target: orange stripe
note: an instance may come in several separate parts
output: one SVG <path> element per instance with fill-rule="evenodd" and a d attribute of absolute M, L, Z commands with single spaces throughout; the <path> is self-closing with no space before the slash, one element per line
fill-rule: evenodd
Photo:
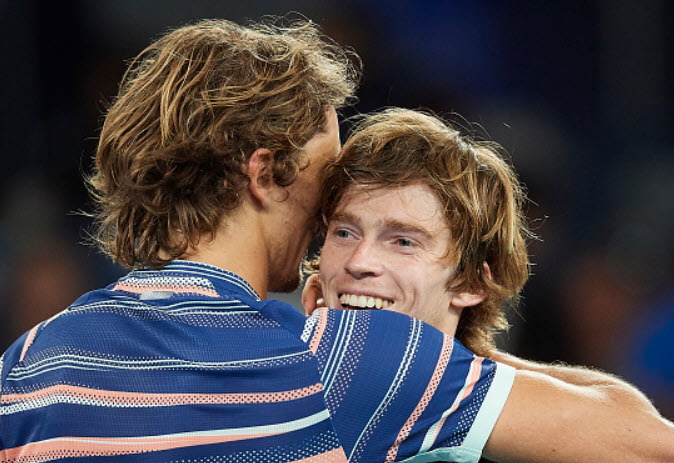
<path fill-rule="evenodd" d="M 298 460 L 288 463 L 347 463 L 348 460 L 341 446 L 339 448 L 317 455 L 300 460 Z"/>
<path fill-rule="evenodd" d="M 327 321 L 328 309 L 322 309 L 318 309 L 319 319 L 310 343 L 309 348 L 311 352 L 315 354 L 317 350 L 327 325 Z"/>
<path fill-rule="evenodd" d="M 458 401 L 455 402 L 447 415 L 442 419 L 441 423 L 438 427 L 434 439 L 435 442 L 446 420 L 459 406 L 464 399 L 469 396 L 480 376 L 481 370 L 481 365 L 484 359 L 481 357 L 475 357 L 471 363 L 469 370 L 469 381 L 463 386 L 463 393 Z"/>
<path fill-rule="evenodd" d="M 44 399 L 56 396 L 67 396 L 85 399 L 112 402 L 118 405 L 141 405 L 164 406 L 202 404 L 230 404 L 271 403 L 289 401 L 307 397 L 322 391 L 322 383 L 317 383 L 313 385 L 288 391 L 253 393 L 194 394 L 182 394 L 172 393 L 160 394 L 101 390 L 75 386 L 63 385 L 58 385 L 25 394 L 8 394 L 2 396 L 1 403 L 6 404 Z"/>
<path fill-rule="evenodd" d="M 30 330 L 23 347 L 20 357 L 19 361 L 23 361 L 28 349 L 32 344 L 35 338 L 38 329 L 40 325 L 38 324 Z"/>
<path fill-rule="evenodd" d="M 197 294 L 214 297 L 218 297 L 220 295 L 214 290 L 209 288 L 205 288 L 195 285 L 147 285 L 133 284 L 125 282 L 119 282 L 113 287 L 112 291 L 121 290 L 138 294 L 151 291 L 166 291 L 180 294 L 185 293 Z"/>
<path fill-rule="evenodd" d="M 483 357 L 476 357 L 473 361 L 471 367 L 471 371 L 472 375 L 471 376 L 470 381 L 465 390 L 462 400 L 466 398 L 471 394 L 474 387 L 480 377 L 481 370 L 481 366 L 484 359 Z"/>
<path fill-rule="evenodd" d="M 280 433 L 258 433 L 260 434 L 220 436 L 201 436 L 197 435 L 183 436 L 116 438 L 94 437 L 65 437 L 47 440 L 5 450 L 8 463 L 22 463 L 35 462 L 45 459 L 53 459 L 69 457 L 78 457 L 124 455 L 167 450 L 184 447 L 222 443 L 264 437 Z"/>
<path fill-rule="evenodd" d="M 443 343 L 437 364 L 427 387 L 419 402 L 405 424 L 402 427 L 394 443 L 389 449 L 385 462 L 391 462 L 395 461 L 400 445 L 409 435 L 412 428 L 431 400 L 447 367 L 451 355 L 453 344 L 453 338 L 449 336 L 445 335 L 443 339 Z"/>

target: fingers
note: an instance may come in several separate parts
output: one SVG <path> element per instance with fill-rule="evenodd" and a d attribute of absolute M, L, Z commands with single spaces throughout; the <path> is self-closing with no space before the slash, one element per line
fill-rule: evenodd
<path fill-rule="evenodd" d="M 322 296 L 322 292 L 320 282 L 319 274 L 313 274 L 308 277 L 303 289 L 301 299 L 306 311 L 307 315 L 311 315 L 317 307 L 321 307 L 325 305 Z"/>

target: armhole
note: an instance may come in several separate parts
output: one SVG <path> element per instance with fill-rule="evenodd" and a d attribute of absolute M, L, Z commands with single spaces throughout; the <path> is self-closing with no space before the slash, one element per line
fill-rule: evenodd
<path fill-rule="evenodd" d="M 505 404 L 511 390 L 516 374 L 516 369 L 508 365 L 497 363 L 496 371 L 491 385 L 475 418 L 474 422 L 463 443 L 462 447 L 481 453 Z"/>

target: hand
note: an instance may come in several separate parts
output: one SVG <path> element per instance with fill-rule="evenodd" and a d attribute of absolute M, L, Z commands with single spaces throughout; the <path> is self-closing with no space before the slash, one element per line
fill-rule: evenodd
<path fill-rule="evenodd" d="M 321 307 L 326 307 L 323 298 L 319 274 L 312 274 L 307 279 L 302 292 L 301 300 L 308 316 L 312 314 L 315 309 Z"/>

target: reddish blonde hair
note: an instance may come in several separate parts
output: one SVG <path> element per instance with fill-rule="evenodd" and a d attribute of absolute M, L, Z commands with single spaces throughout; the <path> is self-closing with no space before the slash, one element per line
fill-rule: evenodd
<path fill-rule="evenodd" d="M 109 109 L 102 129 L 93 173 L 87 182 L 97 206 L 97 232 L 95 237 L 100 247 L 115 260 L 127 267 L 146 266 L 157 268 L 195 246 L 204 236 L 213 238 L 225 214 L 239 206 L 239 193 L 249 182 L 242 168 L 256 148 L 265 147 L 274 153 L 273 180 L 281 186 L 290 185 L 304 166 L 300 156 L 300 148 L 325 126 L 325 109 L 330 106 L 340 107 L 353 97 L 359 74 L 357 56 L 329 40 L 308 20 L 283 26 L 269 23 L 244 27 L 225 20 L 210 20 L 177 29 L 158 39 L 135 58 L 125 75 L 117 97 Z"/>
<path fill-rule="evenodd" d="M 445 218 L 451 232 L 448 265 L 456 266 L 456 273 L 447 286 L 453 291 L 483 292 L 486 298 L 478 306 L 464 309 L 457 328 L 457 338 L 476 354 L 485 355 L 494 347 L 493 340 L 495 332 L 508 327 L 502 306 L 507 300 L 516 300 L 529 274 L 529 263 L 524 240 L 529 234 L 522 216 L 523 191 L 513 170 L 504 159 L 495 143 L 474 141 L 433 115 L 417 111 L 394 108 L 364 117 L 356 126 L 337 159 L 325 172 L 321 202 L 323 222 L 326 226 L 348 188 L 355 185 L 376 189 L 394 187 L 420 182 L 428 186 L 437 196 L 444 208 Z M 489 266 L 491 277 L 484 270 L 485 261 Z M 316 270 L 318 261 L 311 265 Z"/>

